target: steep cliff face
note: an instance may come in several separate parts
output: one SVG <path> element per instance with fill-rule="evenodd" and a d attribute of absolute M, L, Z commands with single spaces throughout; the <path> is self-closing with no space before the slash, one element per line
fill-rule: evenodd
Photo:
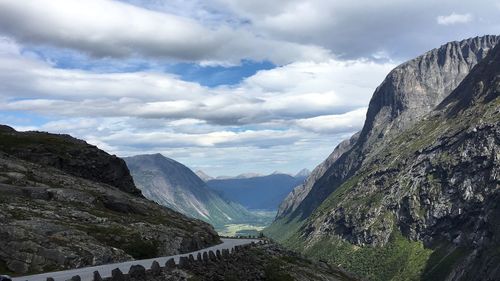
<path fill-rule="evenodd" d="M 293 189 L 280 204 L 276 217 L 278 219 L 284 218 L 285 216 L 289 215 L 297 209 L 300 204 L 308 194 L 317 180 L 322 177 L 329 167 L 343 154 L 347 151 L 350 150 L 359 137 L 359 133 L 355 133 L 351 138 L 340 143 L 328 157 L 328 158 L 315 168 L 310 174 L 304 182 Z"/>
<path fill-rule="evenodd" d="M 66 172 L 72 175 L 94 181 L 114 186 L 124 191 L 138 196 L 142 196 L 140 190 L 136 188 L 125 162 L 121 159 L 86 143 L 85 141 L 74 138 L 68 135 L 60 135 L 41 132 L 18 132 L 7 126 L 3 126 L 0 130 L 0 150 L 8 153 L 18 158 L 37 163 L 46 166 L 50 166 Z"/>
<path fill-rule="evenodd" d="M 420 278 L 424 280 L 496 280 L 500 275 L 500 230 L 498 222 L 500 215 L 500 49 L 498 45 L 482 60 L 478 63 L 456 89 L 431 112 L 399 134 L 393 134 L 386 144 L 367 157 L 357 172 L 339 186 L 308 218 L 301 228 L 286 243 L 308 254 L 327 259 L 373 280 L 412 280 Z"/>
<path fill-rule="evenodd" d="M 284 229 L 281 225 L 286 225 L 289 220 L 301 221 L 308 217 L 332 192 L 358 171 L 366 159 L 373 157 L 393 138 L 417 122 L 439 104 L 463 79 L 476 64 L 483 59 L 491 48 L 495 46 L 500 36 L 484 36 L 469 39 L 458 42 L 451 42 L 424 54 L 395 68 L 376 90 L 370 102 L 366 120 L 364 126 L 357 139 L 351 140 L 351 144 L 345 149 L 339 147 L 338 151 L 340 155 L 329 159 L 319 166 L 318 173 L 314 173 L 306 185 L 295 190 L 283 203 L 283 207 L 277 219 L 280 225 L 278 228 Z"/>
<path fill-rule="evenodd" d="M 225 200 L 216 193 L 208 188 L 207 184 L 192 171 L 187 167 L 176 161 L 159 154 L 141 155 L 124 158 L 130 169 L 137 186 L 141 189 L 146 198 L 173 209 L 191 217 L 194 217 L 208 222 L 219 228 L 224 226 L 225 224 L 250 222 L 258 218 L 239 204 Z"/>
<path fill-rule="evenodd" d="M 0 145 L 0 274 L 24 274 L 58 270 L 144 258 L 150 258 L 190 251 L 218 243 L 220 238 L 210 225 L 198 220 L 192 219 L 148 200 L 119 184 L 115 186 L 103 183 L 100 177 L 92 180 L 74 175 L 73 168 L 78 167 L 92 171 L 102 166 L 104 174 L 117 176 L 125 172 L 125 183 L 131 184 L 129 171 L 118 161 L 116 166 L 111 164 L 106 153 L 75 139 L 65 136 L 36 133 L 21 134 L 6 126 L 0 126 Z M 61 158 L 61 167 L 49 161 Z M 101 160 L 107 163 L 99 167 Z M 119 171 L 111 171 L 115 166 Z M 70 160 L 71 156 L 79 159 Z"/>

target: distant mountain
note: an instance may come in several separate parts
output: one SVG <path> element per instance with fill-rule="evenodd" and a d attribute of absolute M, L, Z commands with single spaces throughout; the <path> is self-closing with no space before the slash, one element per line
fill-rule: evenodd
<path fill-rule="evenodd" d="M 311 173 L 311 171 L 305 168 L 303 169 L 296 174 L 295 175 L 294 177 L 297 178 L 307 178 Z"/>
<path fill-rule="evenodd" d="M 187 167 L 176 161 L 159 154 L 141 155 L 124 158 L 129 168 L 137 186 L 142 192 L 146 198 L 173 209 L 189 216 L 206 221 L 218 228 L 230 223 L 240 223 L 252 221 L 256 216 L 248 212 L 242 205 L 221 198 L 217 193 L 209 189 L 203 180 Z"/>
<path fill-rule="evenodd" d="M 214 179 L 214 178 L 210 176 L 203 171 L 201 170 L 197 170 L 195 173 L 199 178 L 206 182 L 207 181 Z"/>
<path fill-rule="evenodd" d="M 277 210 L 280 203 L 293 188 L 303 182 L 306 177 L 299 175 L 297 178 L 286 174 L 270 174 L 272 175 L 263 176 L 249 177 L 247 178 L 241 177 L 225 179 L 216 179 L 208 181 L 207 184 L 209 188 L 217 192 L 223 197 L 227 199 L 241 204 L 248 209 L 257 210 Z"/>

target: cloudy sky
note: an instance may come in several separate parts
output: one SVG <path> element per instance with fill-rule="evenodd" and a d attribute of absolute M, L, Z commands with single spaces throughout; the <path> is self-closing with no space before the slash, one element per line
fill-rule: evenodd
<path fill-rule="evenodd" d="M 270 1 L 266 0 L 129 0 L 121 1 L 99 0 L 0 0 L 0 122 L 22 130 L 42 130 L 57 133 L 68 133 L 120 156 L 160 152 L 195 169 L 201 169 L 212 175 L 234 175 L 246 172 L 270 173 L 276 170 L 293 173 L 303 168 L 312 169 L 332 151 L 336 144 L 361 128 L 372 93 L 388 72 L 398 64 L 446 42 L 487 34 L 498 34 L 500 30 L 500 0 L 448 1 L 381 0 L 377 1 L 293 0 Z"/>

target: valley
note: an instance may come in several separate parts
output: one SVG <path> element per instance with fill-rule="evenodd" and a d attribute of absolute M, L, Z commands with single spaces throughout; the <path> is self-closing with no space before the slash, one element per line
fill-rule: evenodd
<path fill-rule="evenodd" d="M 295 1 L 186 0 L 176 1 L 110 0 L 0 0 L 0 281 L 500 281 L 500 0 L 450 1 L 343 1 L 309 0 Z"/>

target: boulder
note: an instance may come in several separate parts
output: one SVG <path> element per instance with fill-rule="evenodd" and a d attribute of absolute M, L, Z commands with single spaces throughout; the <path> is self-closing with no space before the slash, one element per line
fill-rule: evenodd
<path fill-rule="evenodd" d="M 152 272 L 153 276 L 157 276 L 160 275 L 161 271 L 161 268 L 158 262 L 157 261 L 153 261 L 151 268 L 151 274 Z"/>
<path fill-rule="evenodd" d="M 132 265 L 130 268 L 129 273 L 128 273 L 131 278 L 143 280 L 146 278 L 146 268 L 141 265 Z"/>
<path fill-rule="evenodd" d="M 112 274 L 111 281 L 124 281 L 126 280 L 124 275 L 120 269 L 118 268 L 116 268 L 112 270 Z"/>
<path fill-rule="evenodd" d="M 174 269 L 176 266 L 175 260 L 172 258 L 170 258 L 165 264 L 165 268 L 168 269 Z"/>

